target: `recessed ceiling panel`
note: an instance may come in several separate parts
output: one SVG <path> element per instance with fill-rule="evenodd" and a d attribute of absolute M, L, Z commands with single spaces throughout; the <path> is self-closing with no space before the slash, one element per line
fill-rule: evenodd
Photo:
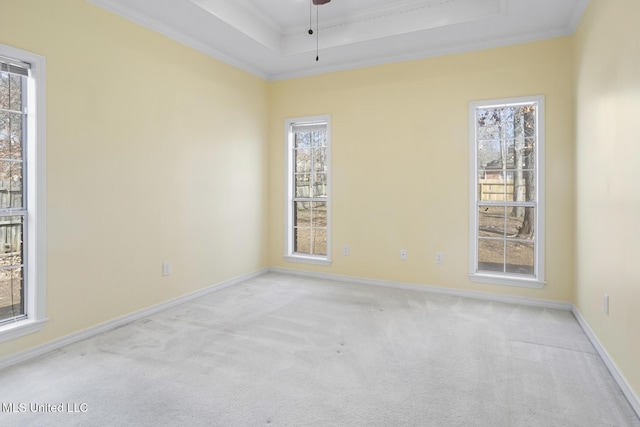
<path fill-rule="evenodd" d="M 321 41 L 322 48 L 336 47 L 376 39 L 494 17 L 506 13 L 505 0 L 405 0 L 387 1 L 337 0 L 321 6 L 313 6 L 310 0 L 271 1 L 257 0 L 192 0 L 190 1 L 279 55 L 290 55 L 314 50 Z M 283 5 L 290 6 L 283 10 Z M 311 28 L 314 34 L 308 33 Z"/>
<path fill-rule="evenodd" d="M 257 10 L 245 1 L 215 0 L 189 0 L 193 3 L 212 15 L 243 33 L 274 52 L 282 55 L 283 36 L 281 30 L 274 21 L 270 20 L 267 16 L 260 14 Z"/>
<path fill-rule="evenodd" d="M 325 49 L 421 31 L 473 21 L 496 17 L 507 12 L 503 0 L 415 0 L 413 1 L 400 1 L 384 6 L 365 8 L 349 16 L 343 15 L 332 20 L 318 20 L 319 33 L 311 36 L 305 31 L 301 30 L 284 38 L 284 55 L 306 52 L 315 49 L 316 35 L 319 46 Z M 321 7 L 329 8 L 333 2 Z M 315 29 L 315 23 L 312 18 L 312 23 Z"/>
<path fill-rule="evenodd" d="M 277 80 L 373 65 L 534 41 L 573 34 L 589 0 L 335 0 L 316 7 L 311 0 L 87 0 L 93 3 L 228 63 L 268 80 Z M 316 43 L 319 50 L 319 61 L 315 60 Z M 315 34 L 307 34 L 311 26 Z"/>

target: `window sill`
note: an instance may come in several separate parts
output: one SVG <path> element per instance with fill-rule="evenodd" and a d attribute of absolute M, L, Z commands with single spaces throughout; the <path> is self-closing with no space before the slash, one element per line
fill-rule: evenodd
<path fill-rule="evenodd" d="M 304 255 L 285 255 L 284 258 L 285 261 L 299 263 L 319 265 L 324 265 L 326 266 L 331 265 L 331 261 L 329 258 L 323 257 Z"/>
<path fill-rule="evenodd" d="M 46 319 L 35 320 L 27 319 L 0 326 L 0 343 L 14 339 L 22 336 L 40 331 L 49 319 L 45 318 Z"/>
<path fill-rule="evenodd" d="M 469 274 L 469 278 L 474 282 L 499 285 L 531 288 L 542 289 L 546 284 L 546 282 L 533 278 L 521 278 L 512 276 L 481 273 L 473 273 Z"/>

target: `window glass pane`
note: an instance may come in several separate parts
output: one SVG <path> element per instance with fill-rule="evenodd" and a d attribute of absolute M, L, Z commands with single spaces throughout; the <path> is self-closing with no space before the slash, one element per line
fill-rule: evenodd
<path fill-rule="evenodd" d="M 507 218 L 506 227 L 506 237 L 516 237 L 522 224 L 523 216 L 524 218 L 524 207 L 516 206 L 511 206 L 506 209 L 507 213 L 506 218 Z"/>
<path fill-rule="evenodd" d="M 320 132 L 313 132 L 311 135 L 311 142 L 312 146 L 317 147 L 325 147 L 326 145 L 326 132 L 322 131 Z"/>
<path fill-rule="evenodd" d="M 502 140 L 479 140 L 477 146 L 478 168 L 481 170 L 496 170 L 498 171 L 503 169 L 503 158 L 504 146 Z"/>
<path fill-rule="evenodd" d="M 320 255 L 327 255 L 327 228 L 317 228 L 312 230 L 313 234 L 313 254 Z"/>
<path fill-rule="evenodd" d="M 313 160 L 314 164 L 313 165 L 314 171 L 319 172 L 327 172 L 327 168 L 326 147 L 320 148 L 313 148 Z"/>
<path fill-rule="evenodd" d="M 312 227 L 327 227 L 327 204 L 324 202 L 312 202 Z"/>
<path fill-rule="evenodd" d="M 313 197 L 327 197 L 327 173 L 318 173 L 314 175 L 314 186 Z"/>
<path fill-rule="evenodd" d="M 301 253 L 310 253 L 310 244 L 311 228 L 300 228 L 294 227 L 294 252 Z"/>
<path fill-rule="evenodd" d="M 9 73 L 5 72 L 0 72 L 0 109 L 8 110 L 10 105 L 9 96 L 10 92 L 9 88 L 10 82 L 9 77 Z"/>
<path fill-rule="evenodd" d="M 499 272 L 504 272 L 504 240 L 496 240 L 478 239 L 478 271 Z"/>
<path fill-rule="evenodd" d="M 13 161 L 0 161 L 0 208 L 21 208 L 23 203 L 22 190 L 22 163 Z"/>
<path fill-rule="evenodd" d="M 481 206 L 479 209 L 479 213 L 478 220 L 479 228 L 478 232 L 480 237 L 504 238 L 505 234 L 505 206 Z"/>
<path fill-rule="evenodd" d="M 523 119 L 524 127 L 523 133 L 525 137 L 532 137 L 536 136 L 537 128 L 536 119 L 537 111 L 537 104 L 530 104 L 528 105 L 524 105 L 520 107 L 519 113 L 523 115 Z"/>
<path fill-rule="evenodd" d="M 295 134 L 295 148 L 306 148 L 310 147 L 311 138 L 311 134 L 308 132 L 299 132 Z"/>
<path fill-rule="evenodd" d="M 507 237 L 516 237 L 522 239 L 533 239 L 534 235 L 535 219 L 534 217 L 535 213 L 535 207 L 510 207 L 508 210 L 507 233 Z"/>
<path fill-rule="evenodd" d="M 295 161 L 295 172 L 299 173 L 302 172 L 311 172 L 311 150 L 308 148 L 300 148 L 295 150 L 294 149 Z"/>
<path fill-rule="evenodd" d="M 510 273 L 514 273 L 528 275 L 534 275 L 534 243 L 526 241 L 507 241 L 506 246 L 506 271 Z"/>
<path fill-rule="evenodd" d="M 294 226 L 299 227 L 311 227 L 311 202 L 294 202 Z"/>
<path fill-rule="evenodd" d="M 514 114 L 514 107 L 506 107 L 499 110 L 500 121 L 499 126 L 500 137 L 503 139 L 511 139 L 515 137 L 516 133 L 516 124 L 514 121 L 516 117 Z"/>
<path fill-rule="evenodd" d="M 11 216 L 9 217 L 0 217 L 0 321 L 24 314 L 24 293 L 22 268 L 23 260 L 22 245 L 23 223 L 23 217 L 19 216 Z"/>
<path fill-rule="evenodd" d="M 518 158 L 516 154 L 516 146 L 521 147 L 523 143 L 522 139 L 518 140 L 518 139 L 509 138 L 504 140 L 505 154 L 505 169 L 516 169 L 515 165 Z"/>
<path fill-rule="evenodd" d="M 22 159 L 22 114 L 19 113 L 5 112 L 0 111 L 0 158 L 5 159 L 13 159 L 18 160 Z"/>
<path fill-rule="evenodd" d="M 13 318 L 24 314 L 24 292 L 22 267 L 12 269 L 0 270 L 0 321 Z"/>
<path fill-rule="evenodd" d="M 13 266 L 17 266 L 22 264 L 22 245 L 23 223 L 24 218 L 21 216 L 0 216 L 0 267 Z"/>
<path fill-rule="evenodd" d="M 311 183 L 311 174 L 295 174 L 295 193 L 296 197 L 311 197 L 310 191 Z"/>
<path fill-rule="evenodd" d="M 10 74 L 9 77 L 9 109 L 16 111 L 22 111 L 22 84 L 24 80 L 24 77 L 18 75 Z"/>
<path fill-rule="evenodd" d="M 536 190 L 535 186 L 536 180 L 535 172 L 532 170 L 523 170 L 522 173 L 522 193 L 523 201 L 530 202 L 536 202 Z"/>
<path fill-rule="evenodd" d="M 506 172 L 489 171 L 481 171 L 478 175 L 478 201 L 510 201 L 513 191 L 513 179 L 510 180 Z"/>
<path fill-rule="evenodd" d="M 500 138 L 500 110 L 494 108 L 490 109 L 476 109 L 477 125 L 477 140 L 491 140 Z"/>
<path fill-rule="evenodd" d="M 518 138 L 514 139 L 508 139 L 503 142 L 506 148 L 506 169 L 518 170 L 527 169 L 534 169 L 535 165 L 535 142 L 533 138 Z"/>
<path fill-rule="evenodd" d="M 11 74 L 4 72 L 0 72 L 0 109 L 18 111 L 22 111 L 22 87 L 23 77 L 18 75 Z"/>

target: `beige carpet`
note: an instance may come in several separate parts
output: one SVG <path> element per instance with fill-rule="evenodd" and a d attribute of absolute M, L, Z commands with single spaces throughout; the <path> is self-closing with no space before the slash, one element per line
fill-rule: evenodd
<path fill-rule="evenodd" d="M 570 312 L 537 308 L 270 273 L 57 351 L 0 372 L 0 426 L 480 426 L 640 426 L 640 422 Z"/>

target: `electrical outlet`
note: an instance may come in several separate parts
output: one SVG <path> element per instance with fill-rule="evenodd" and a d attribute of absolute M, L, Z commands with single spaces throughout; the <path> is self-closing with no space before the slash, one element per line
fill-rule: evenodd
<path fill-rule="evenodd" d="M 437 252 L 435 255 L 435 263 L 438 264 L 443 264 L 444 262 L 444 257 L 442 252 Z"/>
<path fill-rule="evenodd" d="M 169 276 L 171 272 L 171 267 L 169 262 L 163 262 L 162 265 L 162 275 L 165 276 Z"/>
<path fill-rule="evenodd" d="M 604 299 L 603 304 L 604 313 L 608 315 L 609 313 L 609 297 L 608 295 L 604 295 Z"/>
<path fill-rule="evenodd" d="M 401 250 L 400 251 L 400 259 L 403 260 L 407 260 L 407 251 L 403 249 Z"/>
<path fill-rule="evenodd" d="M 342 255 L 345 256 L 349 256 L 350 254 L 350 249 L 349 245 L 344 245 L 343 248 Z"/>

